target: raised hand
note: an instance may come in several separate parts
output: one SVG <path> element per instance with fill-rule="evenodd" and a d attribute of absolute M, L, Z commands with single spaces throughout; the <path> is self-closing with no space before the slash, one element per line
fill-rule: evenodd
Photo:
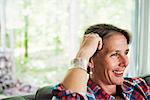
<path fill-rule="evenodd" d="M 88 62 L 89 60 L 92 56 L 93 56 L 96 51 L 96 50 L 100 50 L 102 47 L 102 38 L 98 36 L 100 35 L 96 34 L 93 33 L 94 34 L 90 33 L 92 34 L 88 34 L 84 36 L 84 38 L 82 42 L 79 50 L 76 57 L 78 58 L 82 58 L 87 60 Z"/>

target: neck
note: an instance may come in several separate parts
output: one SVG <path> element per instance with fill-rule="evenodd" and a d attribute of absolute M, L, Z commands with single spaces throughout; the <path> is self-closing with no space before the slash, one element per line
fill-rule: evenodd
<path fill-rule="evenodd" d="M 100 83 L 98 83 L 105 92 L 111 95 L 114 95 L 115 97 L 116 93 L 116 85 L 107 85 Z"/>
<path fill-rule="evenodd" d="M 92 80 L 100 86 L 101 86 L 102 89 L 107 93 L 114 96 L 116 95 L 116 85 L 108 85 L 104 83 L 100 80 L 96 80 L 92 78 L 91 77 Z"/>

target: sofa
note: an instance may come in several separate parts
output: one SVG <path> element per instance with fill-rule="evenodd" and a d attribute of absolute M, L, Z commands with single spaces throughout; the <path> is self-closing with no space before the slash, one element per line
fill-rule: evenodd
<path fill-rule="evenodd" d="M 18 96 L 12 97 L 1 99 L 2 100 L 50 100 L 52 97 L 52 93 L 51 95 L 52 89 L 52 87 L 50 86 L 46 86 L 37 90 L 36 94 L 26 95 L 22 96 Z M 150 75 L 147 75 L 145 76 L 140 77 L 143 78 L 150 87 Z"/>

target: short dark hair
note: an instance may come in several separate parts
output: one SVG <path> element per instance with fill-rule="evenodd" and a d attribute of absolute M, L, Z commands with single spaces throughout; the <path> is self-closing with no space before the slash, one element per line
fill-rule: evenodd
<path fill-rule="evenodd" d="M 131 37 L 129 33 L 128 31 L 127 33 L 127 31 L 117 27 L 110 24 L 95 24 L 97 25 L 93 25 L 88 28 L 85 32 L 85 36 L 87 34 L 94 33 L 98 34 L 102 39 L 106 36 L 110 35 L 109 34 L 109 33 L 116 32 L 120 33 L 125 36 L 126 40 L 127 38 L 127 42 L 129 45 L 131 41 Z"/>

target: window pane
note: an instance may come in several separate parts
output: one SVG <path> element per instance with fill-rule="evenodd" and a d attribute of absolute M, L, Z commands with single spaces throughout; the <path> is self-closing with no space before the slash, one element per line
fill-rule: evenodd
<path fill-rule="evenodd" d="M 16 62 L 17 78 L 26 83 L 31 84 L 37 87 L 58 82 L 62 79 L 65 74 L 70 63 L 70 59 L 74 57 L 79 47 L 80 42 L 84 33 L 85 29 L 91 25 L 101 23 L 109 23 L 128 30 L 132 33 L 132 24 L 134 16 L 134 0 L 12 0 L 7 0 L 6 11 L 6 17 L 7 31 L 10 36 L 10 32 L 14 32 L 15 36 L 15 56 Z"/>

